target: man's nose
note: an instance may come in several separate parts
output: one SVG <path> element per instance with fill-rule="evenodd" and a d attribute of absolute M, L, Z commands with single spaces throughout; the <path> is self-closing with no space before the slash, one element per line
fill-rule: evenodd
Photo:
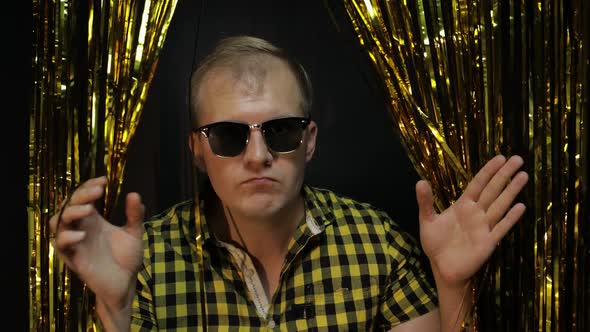
<path fill-rule="evenodd" d="M 244 159 L 247 164 L 257 167 L 261 165 L 269 165 L 273 158 L 272 152 L 268 147 L 262 134 L 262 131 L 258 128 L 251 128 L 249 135 L 249 140 L 244 153 Z"/>

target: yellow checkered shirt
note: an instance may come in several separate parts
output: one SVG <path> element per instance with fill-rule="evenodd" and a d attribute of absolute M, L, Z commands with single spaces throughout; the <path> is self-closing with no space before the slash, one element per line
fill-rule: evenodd
<path fill-rule="evenodd" d="M 204 271 L 198 271 L 196 256 L 195 207 L 193 201 L 183 202 L 144 223 L 144 264 L 138 276 L 137 292 L 133 307 L 132 331 L 198 331 L 202 321 L 199 272 L 203 272 L 206 298 L 207 331 L 350 331 L 387 330 L 405 321 L 428 312 L 436 307 L 436 295 L 419 262 L 420 252 L 414 240 L 383 212 L 367 204 L 337 195 L 331 191 L 305 185 L 303 189 L 307 216 L 294 234 L 280 276 L 279 286 L 264 312 L 260 310 L 241 269 L 228 249 L 209 233 L 204 214 L 205 200 L 201 201 L 198 210 L 202 221 Z"/>

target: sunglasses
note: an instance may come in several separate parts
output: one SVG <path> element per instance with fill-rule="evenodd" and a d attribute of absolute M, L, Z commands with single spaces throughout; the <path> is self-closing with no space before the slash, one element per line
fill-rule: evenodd
<path fill-rule="evenodd" d="M 270 120 L 259 124 L 254 124 L 250 125 L 245 123 L 225 121 L 213 123 L 198 128 L 194 130 L 203 134 L 208 139 L 210 147 L 214 154 L 221 157 L 234 157 L 240 155 L 248 144 L 250 131 L 255 128 L 260 129 L 268 148 L 272 151 L 278 153 L 287 153 L 295 151 L 302 142 L 304 131 L 311 121 L 309 117 L 305 118 L 299 117 L 288 117 Z"/>

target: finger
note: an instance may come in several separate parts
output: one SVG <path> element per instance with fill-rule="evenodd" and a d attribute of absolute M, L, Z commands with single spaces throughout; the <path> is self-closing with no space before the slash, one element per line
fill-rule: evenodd
<path fill-rule="evenodd" d="M 492 203 L 487 211 L 487 216 L 490 227 L 494 227 L 495 225 L 505 214 L 512 204 L 512 203 L 517 196 L 522 190 L 528 181 L 528 174 L 525 172 L 519 172 L 512 180 L 509 184 L 496 200 Z"/>
<path fill-rule="evenodd" d="M 92 203 L 97 200 L 103 195 L 104 189 L 104 184 L 96 183 L 92 185 L 86 184 L 77 189 L 72 195 L 71 199 L 68 205 L 80 205 L 85 204 Z"/>
<path fill-rule="evenodd" d="M 126 213 L 127 222 L 124 228 L 129 232 L 139 238 L 142 236 L 142 224 L 144 220 L 145 210 L 145 206 L 142 204 L 140 195 L 136 193 L 130 193 L 126 196 L 125 215 Z"/>
<path fill-rule="evenodd" d="M 92 178 L 86 181 L 81 185 L 80 184 L 79 188 L 90 187 L 98 185 L 99 186 L 103 186 L 107 184 L 107 177 L 105 176 L 99 176 L 101 177 Z"/>
<path fill-rule="evenodd" d="M 503 155 L 497 155 L 486 163 L 469 183 L 464 192 L 464 196 L 475 201 L 479 199 L 480 194 L 492 177 L 502 166 L 507 161 Z"/>
<path fill-rule="evenodd" d="M 500 242 L 512 227 L 521 217 L 524 213 L 526 209 L 525 205 L 521 203 L 517 203 L 517 204 L 513 206 L 503 219 L 495 225 L 490 234 L 493 242 L 493 246 Z"/>
<path fill-rule="evenodd" d="M 513 176 L 524 163 L 523 159 L 519 156 L 512 156 L 500 169 L 492 178 L 490 182 L 486 185 L 481 194 L 478 202 L 483 209 L 487 211 L 490 206 L 498 197 L 507 186 Z"/>
<path fill-rule="evenodd" d="M 50 218 L 49 223 L 51 233 L 55 233 L 57 222 L 57 220 L 59 216 L 59 211 L 58 213 L 54 215 Z"/>
<path fill-rule="evenodd" d="M 68 203 L 68 198 L 66 195 L 58 205 L 58 207 L 55 214 L 50 218 L 49 223 L 51 233 L 55 233 L 56 227 L 58 223 L 58 219 L 60 218 L 63 213 L 64 206 Z"/>
<path fill-rule="evenodd" d="M 52 240 L 51 241 L 51 246 L 56 249 L 55 250 L 55 251 L 60 259 L 65 263 L 67 267 L 75 273 L 77 273 L 75 266 L 73 266 L 71 258 L 71 254 L 74 253 L 73 250 L 69 250 L 68 248 L 61 250 L 57 249 L 56 244 L 56 240 L 54 239 Z"/>
<path fill-rule="evenodd" d="M 64 211 L 62 215 L 62 224 L 68 225 L 73 221 L 82 219 L 96 213 L 96 210 L 93 204 L 85 204 L 83 205 L 68 206 Z"/>
<path fill-rule="evenodd" d="M 436 213 L 434 209 L 434 199 L 432 190 L 430 184 L 424 180 L 419 180 L 416 185 L 416 194 L 419 210 L 419 217 L 420 223 L 427 222 L 431 221 L 434 217 Z"/>
<path fill-rule="evenodd" d="M 55 240 L 55 247 L 58 251 L 63 252 L 70 249 L 75 245 L 81 242 L 86 236 L 86 231 L 71 230 L 67 230 L 59 233 Z"/>

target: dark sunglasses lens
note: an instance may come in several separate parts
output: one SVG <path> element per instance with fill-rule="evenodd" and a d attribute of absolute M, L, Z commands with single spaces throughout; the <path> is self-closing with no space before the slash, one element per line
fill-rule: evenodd
<path fill-rule="evenodd" d="M 239 155 L 243 150 L 246 144 L 249 127 L 246 125 L 237 123 L 225 122 L 216 124 L 213 126 L 209 127 L 208 139 L 212 151 L 219 156 L 232 157 Z"/>
<path fill-rule="evenodd" d="M 269 121 L 263 124 L 263 130 L 266 142 L 270 149 L 276 152 L 289 152 L 297 149 L 301 142 L 305 125 L 302 119 L 294 118 L 288 118 L 284 119 L 278 119 Z"/>

